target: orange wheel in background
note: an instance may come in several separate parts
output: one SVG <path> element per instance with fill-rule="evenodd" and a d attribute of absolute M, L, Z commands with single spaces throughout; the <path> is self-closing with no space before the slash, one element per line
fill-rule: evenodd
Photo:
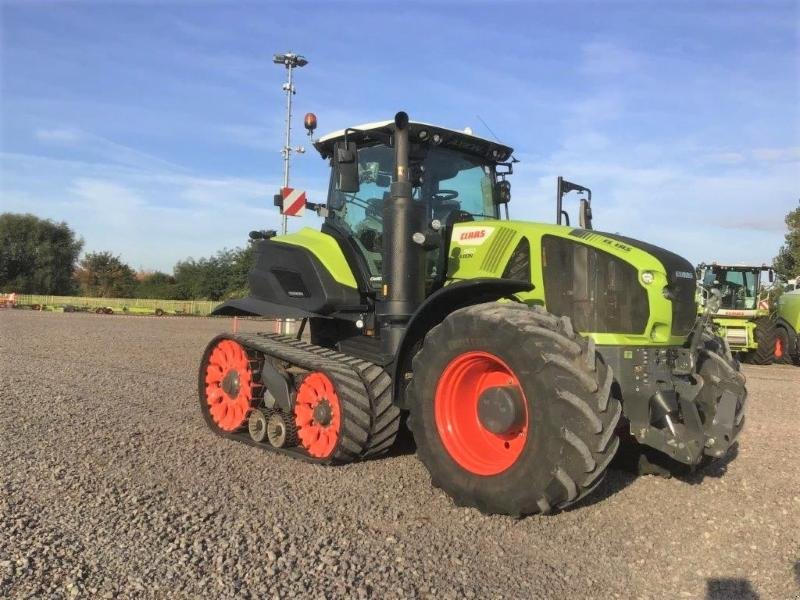
<path fill-rule="evenodd" d="M 297 426 L 297 434 L 301 444 L 311 456 L 318 458 L 325 458 L 331 455 L 335 449 L 339 440 L 341 424 L 341 406 L 332 382 L 326 375 L 320 372 L 314 372 L 304 379 L 298 391 L 294 410 L 295 422 Z"/>
<path fill-rule="evenodd" d="M 226 432 L 233 432 L 245 425 L 250 411 L 253 393 L 253 384 L 250 363 L 245 349 L 239 343 L 223 338 L 210 352 L 205 370 L 205 397 L 211 419 L 218 428 Z"/>
<path fill-rule="evenodd" d="M 777 336 L 775 343 L 775 350 L 774 355 L 776 359 L 782 359 L 784 355 L 784 351 L 781 336 Z"/>

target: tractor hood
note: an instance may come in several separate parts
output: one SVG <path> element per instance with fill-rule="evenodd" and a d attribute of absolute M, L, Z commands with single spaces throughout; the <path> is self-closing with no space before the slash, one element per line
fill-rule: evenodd
<path fill-rule="evenodd" d="M 448 277 L 454 280 L 483 277 L 517 278 L 528 276 L 535 289 L 519 297 L 526 302 L 544 304 L 549 311 L 571 317 L 577 329 L 583 333 L 596 333 L 597 343 L 620 344 L 684 343 L 696 319 L 696 284 L 692 263 L 676 254 L 651 244 L 620 235 L 576 228 L 517 221 L 488 220 L 477 222 L 460 223 L 454 226 L 448 253 Z"/>

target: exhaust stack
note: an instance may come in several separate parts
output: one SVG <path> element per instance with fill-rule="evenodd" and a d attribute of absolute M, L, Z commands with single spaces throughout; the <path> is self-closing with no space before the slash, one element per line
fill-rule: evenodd
<path fill-rule="evenodd" d="M 398 112 L 395 117 L 395 130 L 393 138 L 395 153 L 394 179 L 391 186 L 390 200 L 383 206 L 383 301 L 377 309 L 383 353 L 395 355 L 410 317 L 425 298 L 425 286 L 424 271 L 425 251 L 422 246 L 412 241 L 413 233 L 425 231 L 425 207 L 411 198 L 413 190 L 409 165 L 409 150 L 408 115 L 404 112 Z"/>

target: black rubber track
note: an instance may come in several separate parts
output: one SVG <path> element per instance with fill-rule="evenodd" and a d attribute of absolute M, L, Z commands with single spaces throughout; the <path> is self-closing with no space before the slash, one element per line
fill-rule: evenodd
<path fill-rule="evenodd" d="M 273 449 L 269 444 L 259 444 L 260 447 L 285 453 L 297 455 L 308 460 L 328 464 L 344 463 L 363 458 L 377 456 L 387 451 L 394 442 L 399 426 L 399 411 L 391 402 L 391 381 L 389 375 L 379 366 L 323 347 L 317 346 L 289 337 L 271 334 L 234 334 L 218 336 L 210 342 L 202 361 L 199 378 L 199 392 L 201 408 L 210 428 L 221 435 L 248 443 L 253 443 L 246 433 L 227 434 L 218 430 L 208 414 L 205 400 L 204 369 L 210 350 L 222 339 L 231 339 L 245 347 L 256 362 L 266 356 L 274 357 L 284 362 L 312 371 L 324 372 L 333 382 L 342 407 L 343 415 L 339 442 L 331 455 L 324 459 L 311 458 L 302 448 Z"/>
<path fill-rule="evenodd" d="M 754 320 L 756 326 L 754 332 L 755 341 L 759 344 L 755 350 L 744 353 L 744 361 L 749 364 L 762 365 L 766 365 L 771 364 L 774 360 L 775 343 L 777 334 L 775 322 L 769 317 L 759 317 Z"/>
<path fill-rule="evenodd" d="M 485 513 L 497 513 L 518 516 L 561 509 L 580 500 L 598 486 L 619 445 L 615 430 L 622 412 L 621 403 L 611 395 L 613 374 L 595 352 L 593 341 L 584 339 L 574 331 L 569 318 L 553 316 L 539 307 L 530 308 L 521 304 L 484 303 L 455 311 L 427 334 L 420 352 L 413 358 L 413 377 L 407 393 L 410 410 L 409 424 L 417 445 L 418 455 L 429 471 L 433 485 L 446 491 L 457 505 L 476 507 Z M 529 425 L 527 442 L 519 458 L 511 467 L 494 476 L 479 476 L 462 469 L 450 456 L 442 444 L 433 415 L 437 383 L 444 368 L 455 356 L 471 350 L 490 352 L 504 361 L 514 372 L 523 388 L 528 403 Z"/>

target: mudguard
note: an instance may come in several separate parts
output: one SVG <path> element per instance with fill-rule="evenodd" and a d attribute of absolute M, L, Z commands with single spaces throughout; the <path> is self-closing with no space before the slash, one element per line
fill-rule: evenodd
<path fill-rule="evenodd" d="M 244 298 L 229 300 L 214 308 L 210 315 L 235 316 L 259 316 L 277 318 L 298 318 L 313 317 L 328 318 L 323 315 L 307 311 L 300 308 L 266 301 L 252 296 Z"/>
<path fill-rule="evenodd" d="M 532 290 L 534 286 L 529 282 L 509 279 L 487 278 L 479 278 L 461 281 L 444 286 L 431 295 L 419 306 L 410 319 L 396 355 L 393 377 L 394 385 L 394 403 L 404 409 L 404 399 L 402 391 L 406 381 L 405 374 L 409 371 L 414 348 L 422 341 L 429 330 L 438 324 L 449 314 L 458 309 L 477 304 L 511 297 L 515 294 Z"/>

